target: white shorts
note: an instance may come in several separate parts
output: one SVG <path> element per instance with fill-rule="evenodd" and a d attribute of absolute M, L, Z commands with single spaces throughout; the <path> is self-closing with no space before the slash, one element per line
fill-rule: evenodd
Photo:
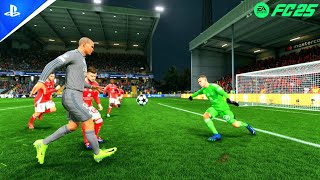
<path fill-rule="evenodd" d="M 120 102 L 120 99 L 118 97 L 115 102 L 116 105 L 122 104 Z"/>
<path fill-rule="evenodd" d="M 109 98 L 109 104 L 116 104 L 117 100 L 117 98 Z"/>
<path fill-rule="evenodd" d="M 101 123 L 102 122 L 101 115 L 97 109 L 92 106 L 89 107 L 90 113 L 92 115 L 92 119 L 96 122 L 94 123 Z"/>
<path fill-rule="evenodd" d="M 39 113 L 45 112 L 46 109 L 51 109 L 49 108 L 55 107 L 55 103 L 51 100 L 48 101 L 43 103 L 36 103 L 35 112 L 41 112 Z"/>

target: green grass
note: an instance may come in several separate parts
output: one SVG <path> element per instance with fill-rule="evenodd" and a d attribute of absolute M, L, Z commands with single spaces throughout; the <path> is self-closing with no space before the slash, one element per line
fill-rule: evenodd
<path fill-rule="evenodd" d="M 61 104 L 61 99 L 54 99 L 58 110 L 54 113 L 43 115 L 43 121 L 35 121 L 35 130 L 30 130 L 26 127 L 33 110 L 33 99 L 0 99 L 0 179 L 92 179 L 96 178 L 107 179 L 291 179 L 319 179 L 320 175 L 319 164 L 320 155 L 319 148 L 303 144 L 267 134 L 258 131 L 256 136 L 251 136 L 246 129 L 236 129 L 226 123 L 219 121 L 214 122 L 223 139 L 219 142 L 208 142 L 207 138 L 211 135 L 201 116 L 159 105 L 160 103 L 201 114 L 209 107 L 208 101 L 196 100 L 191 102 L 186 99 L 149 99 L 148 105 L 144 107 L 138 106 L 133 99 L 128 98 L 123 101 L 121 108 L 112 110 L 110 119 L 104 116 L 107 109 L 107 99 L 102 99 L 104 123 L 101 132 L 101 137 L 110 139 L 101 146 L 107 148 L 116 146 L 118 150 L 116 154 L 98 163 L 94 162 L 91 151 L 84 148 L 80 129 L 50 144 L 46 154 L 45 162 L 42 166 L 37 163 L 35 148 L 31 145 L 35 140 L 46 137 L 63 125 L 67 123 L 65 111 Z M 314 143 L 320 144 L 320 123 L 319 113 L 313 112 L 255 107 L 231 107 L 238 119 L 250 123 L 253 127 Z"/>

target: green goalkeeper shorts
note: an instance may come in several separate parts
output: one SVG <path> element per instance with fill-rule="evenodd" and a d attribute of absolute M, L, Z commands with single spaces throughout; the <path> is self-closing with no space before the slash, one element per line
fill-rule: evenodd
<path fill-rule="evenodd" d="M 231 124 L 235 122 L 234 115 L 232 111 L 230 109 L 222 110 L 217 111 L 215 108 L 211 107 L 206 110 L 206 112 L 208 112 L 211 116 L 211 118 L 214 118 L 220 116 L 227 122 L 230 124 Z"/>

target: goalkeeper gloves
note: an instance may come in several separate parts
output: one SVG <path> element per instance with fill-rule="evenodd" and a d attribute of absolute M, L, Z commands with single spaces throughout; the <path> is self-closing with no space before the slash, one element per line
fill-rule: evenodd
<path fill-rule="evenodd" d="M 228 98 L 226 99 L 227 103 L 232 104 L 236 106 L 240 106 L 239 105 L 237 102 L 233 101 L 232 101 Z"/>
<path fill-rule="evenodd" d="M 191 96 L 190 95 L 188 99 L 191 101 L 193 100 L 193 97 Z"/>

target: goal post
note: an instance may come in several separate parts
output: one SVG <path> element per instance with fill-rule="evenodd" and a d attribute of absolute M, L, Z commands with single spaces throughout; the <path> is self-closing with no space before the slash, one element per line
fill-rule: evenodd
<path fill-rule="evenodd" d="M 236 101 L 243 106 L 261 106 L 285 108 L 301 109 L 306 110 L 320 111 L 320 61 L 310 62 L 287 66 L 240 74 L 236 75 Z"/>

